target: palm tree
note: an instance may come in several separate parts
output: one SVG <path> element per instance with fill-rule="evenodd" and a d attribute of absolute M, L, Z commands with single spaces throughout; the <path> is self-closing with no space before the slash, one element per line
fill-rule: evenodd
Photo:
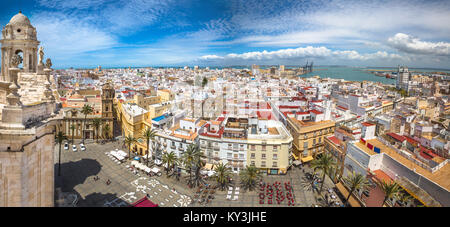
<path fill-rule="evenodd" d="M 163 154 L 162 159 L 163 164 L 167 164 L 166 173 L 168 176 L 169 170 L 173 169 L 175 164 L 177 163 L 178 159 L 175 153 L 172 152 L 168 153 L 167 152 Z"/>
<path fill-rule="evenodd" d="M 192 176 L 192 168 L 195 163 L 196 165 L 197 157 L 200 156 L 200 150 L 198 146 L 193 144 L 190 144 L 187 149 L 182 155 L 182 161 L 186 169 L 187 167 L 188 169 L 189 175 L 189 179 L 188 183 L 191 184 Z"/>
<path fill-rule="evenodd" d="M 322 179 L 321 186 L 319 192 L 322 192 L 323 184 L 324 186 L 325 176 L 328 175 L 332 167 L 334 167 L 336 164 L 331 155 L 327 153 L 325 153 L 321 155 L 320 158 L 316 159 L 311 162 L 311 168 L 313 168 L 315 172 L 318 169 L 322 170 Z"/>
<path fill-rule="evenodd" d="M 137 142 L 137 139 L 130 135 L 128 136 L 126 136 L 124 142 L 128 147 L 129 149 L 129 157 L 131 160 L 131 146 Z"/>
<path fill-rule="evenodd" d="M 261 174 L 257 168 L 253 166 L 247 166 L 244 170 L 240 171 L 239 175 L 240 177 L 241 183 L 243 187 L 243 188 L 251 190 L 256 186 L 256 182 L 261 178 Z"/>
<path fill-rule="evenodd" d="M 197 148 L 194 154 L 194 164 L 193 168 L 194 172 L 194 177 L 191 184 L 192 185 L 195 187 L 200 185 L 205 182 L 204 181 L 201 175 L 200 171 L 201 169 L 205 164 L 201 159 L 203 157 L 204 157 L 200 151 L 200 149 L 196 146 Z"/>
<path fill-rule="evenodd" d="M 380 185 L 385 195 L 382 205 L 383 206 L 386 204 L 387 200 L 393 198 L 393 197 L 398 195 L 402 189 L 401 188 L 398 184 L 394 182 L 392 183 L 388 183 L 383 180 Z"/>
<path fill-rule="evenodd" d="M 143 131 L 143 133 L 142 138 L 146 140 L 147 147 L 146 162 L 147 162 L 146 164 L 148 165 L 150 149 L 149 150 L 150 140 L 152 141 L 152 145 L 153 145 L 154 145 L 154 141 L 156 137 L 156 130 L 148 128 Z"/>
<path fill-rule="evenodd" d="M 86 125 L 86 121 L 87 115 L 91 114 L 93 112 L 93 108 L 90 105 L 86 104 L 82 107 L 81 113 L 83 113 L 85 115 L 84 120 L 84 126 L 83 132 L 82 134 L 83 136 L 82 140 L 84 145 L 85 135 Z"/>
<path fill-rule="evenodd" d="M 76 128 L 77 127 L 73 124 L 71 124 L 70 128 L 72 132 L 72 145 L 74 142 L 74 131 Z"/>
<path fill-rule="evenodd" d="M 414 198 L 410 195 L 408 193 L 404 192 L 405 193 L 401 193 L 400 197 L 400 201 L 404 204 L 402 205 L 406 207 L 407 206 L 408 206 L 411 201 L 413 201 Z"/>
<path fill-rule="evenodd" d="M 98 139 L 99 129 L 101 124 L 101 120 L 97 118 L 93 120 L 93 125 L 95 129 L 96 136 L 96 140 L 98 144 Z"/>
<path fill-rule="evenodd" d="M 222 191 L 225 190 L 225 189 L 230 182 L 229 180 L 232 175 L 233 174 L 231 169 L 228 165 L 228 163 L 224 165 L 225 164 L 220 163 L 219 165 L 215 165 L 217 166 L 213 169 L 217 172 L 213 175 L 214 180 L 215 178 L 220 187 Z"/>
<path fill-rule="evenodd" d="M 103 130 L 104 136 L 106 139 L 110 139 L 109 138 L 110 127 L 108 123 L 105 123 L 103 126 Z"/>
<path fill-rule="evenodd" d="M 347 203 L 350 197 L 356 189 L 357 190 L 363 190 L 369 187 L 369 183 L 365 176 L 364 176 L 359 173 L 352 172 L 350 175 L 344 178 L 343 177 L 343 181 L 349 188 L 350 186 L 350 191 L 348 196 L 345 201 L 345 203 Z"/>
<path fill-rule="evenodd" d="M 55 138 L 57 142 L 58 144 L 59 142 L 59 159 L 58 164 L 59 162 L 58 167 L 58 176 L 60 176 L 61 168 L 61 146 L 63 141 L 67 140 L 66 134 L 65 136 L 64 133 L 60 131 L 55 137 L 57 138 Z"/>

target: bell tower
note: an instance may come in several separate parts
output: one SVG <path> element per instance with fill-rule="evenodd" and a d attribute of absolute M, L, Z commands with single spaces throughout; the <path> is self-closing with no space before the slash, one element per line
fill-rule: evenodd
<path fill-rule="evenodd" d="M 0 39 L 2 56 L 1 63 L 2 61 L 1 70 L 1 81 L 5 81 L 10 82 L 10 77 L 8 69 L 11 68 L 11 58 L 16 54 L 21 57 L 20 66 L 22 72 L 36 72 L 38 61 L 37 53 L 40 42 L 37 40 L 36 29 L 31 24 L 29 19 L 19 11 L 2 30 L 2 39 Z"/>
<path fill-rule="evenodd" d="M 102 88 L 102 118 L 113 118 L 113 101 L 115 92 L 113 87 L 112 87 L 110 83 L 106 83 Z"/>

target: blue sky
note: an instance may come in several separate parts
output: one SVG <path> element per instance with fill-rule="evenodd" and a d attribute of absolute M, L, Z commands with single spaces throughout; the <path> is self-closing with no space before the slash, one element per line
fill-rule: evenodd
<path fill-rule="evenodd" d="M 73 67 L 94 67 L 100 64 L 104 67 L 123 66 L 181 66 L 186 65 L 215 66 L 261 64 L 303 64 L 307 61 L 314 61 L 316 65 L 381 66 L 395 66 L 403 64 L 413 67 L 429 67 L 450 68 L 450 1 L 425 1 L 409 0 L 387 1 L 317 0 L 313 1 L 289 0 L 114 0 L 2 0 L 0 4 L 0 24 L 5 25 L 20 10 L 30 18 L 32 24 L 37 28 L 38 38 L 45 49 L 46 57 L 51 57 L 56 68 Z"/>

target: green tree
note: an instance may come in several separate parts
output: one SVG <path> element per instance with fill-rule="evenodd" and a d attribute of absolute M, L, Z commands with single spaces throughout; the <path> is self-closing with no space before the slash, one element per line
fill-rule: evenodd
<path fill-rule="evenodd" d="M 348 200 L 355 190 L 364 190 L 368 188 L 369 187 L 369 183 L 365 176 L 364 176 L 359 173 L 352 172 L 349 176 L 343 178 L 343 182 L 350 188 L 350 191 L 348 196 L 345 201 L 345 203 L 348 203 Z"/>
<path fill-rule="evenodd" d="M 187 168 L 189 173 L 189 177 L 188 184 L 191 184 L 192 182 L 192 169 L 195 164 L 196 164 L 197 158 L 199 155 L 200 157 L 200 150 L 198 146 L 194 144 L 190 144 L 186 150 L 182 155 L 182 163 L 183 163 L 185 168 Z"/>
<path fill-rule="evenodd" d="M 58 170 L 58 176 L 60 176 L 61 170 L 61 148 L 62 142 L 67 140 L 66 134 L 65 136 L 64 133 L 60 131 L 61 132 L 58 132 L 55 136 L 56 141 L 59 145 L 59 153 Z"/>
<path fill-rule="evenodd" d="M 228 165 L 228 163 L 224 165 L 225 164 L 220 163 L 219 165 L 216 165 L 214 169 L 217 172 L 213 175 L 213 179 L 215 179 L 220 187 L 222 191 L 228 186 L 230 182 L 229 180 L 233 174 L 231 169 Z"/>
<path fill-rule="evenodd" d="M 173 169 L 175 165 L 178 161 L 178 159 L 175 153 L 171 152 L 165 152 L 162 157 L 162 161 L 164 165 L 167 165 L 166 172 L 167 176 L 169 172 L 169 171 Z"/>
<path fill-rule="evenodd" d="M 257 181 L 261 179 L 261 174 L 257 168 L 253 166 L 248 166 L 243 170 L 241 170 L 239 174 L 241 183 L 244 189 L 253 190 L 256 186 Z"/>
<path fill-rule="evenodd" d="M 382 205 L 383 206 L 386 204 L 387 200 L 393 198 L 393 197 L 398 195 L 402 189 L 401 188 L 398 184 L 394 182 L 392 183 L 388 183 L 383 180 L 380 185 L 382 190 L 383 191 L 385 195 Z"/>
<path fill-rule="evenodd" d="M 86 104 L 82 107 L 81 113 L 85 115 L 84 120 L 83 134 L 82 132 L 83 139 L 82 137 L 82 139 L 84 145 L 85 138 L 86 122 L 87 115 L 91 114 L 92 112 L 93 114 L 93 109 L 90 105 Z"/>
<path fill-rule="evenodd" d="M 137 139 L 130 135 L 128 136 L 126 136 L 124 142 L 128 147 L 129 149 L 129 159 L 131 159 L 131 150 L 132 144 L 133 146 L 136 142 L 137 144 Z"/>
<path fill-rule="evenodd" d="M 203 77 L 202 83 L 202 87 L 205 87 L 207 85 L 208 81 L 209 80 L 205 77 Z"/>
<path fill-rule="evenodd" d="M 97 118 L 93 120 L 93 125 L 95 129 L 96 138 L 97 144 L 98 142 L 99 129 L 101 124 L 101 120 Z"/>
<path fill-rule="evenodd" d="M 111 129 L 110 128 L 109 124 L 105 122 L 105 123 L 102 128 L 103 129 L 103 133 L 106 140 L 110 139 L 109 138 L 109 134 Z"/>
<path fill-rule="evenodd" d="M 322 172 L 322 179 L 321 186 L 319 190 L 319 192 L 322 192 L 323 187 L 326 175 L 329 175 L 330 171 L 332 167 L 336 166 L 336 162 L 335 162 L 330 154 L 326 153 L 323 153 L 319 158 L 312 161 L 311 164 L 311 168 L 313 168 L 315 173 L 316 170 L 321 170 Z"/>
<path fill-rule="evenodd" d="M 155 147 L 154 145 L 154 141 L 156 137 L 156 130 L 148 128 L 146 128 L 142 133 L 142 138 L 146 140 L 147 147 L 146 156 L 147 157 L 146 160 L 147 164 L 146 162 L 147 166 L 149 161 L 150 141 L 152 141 L 153 148 Z"/>
<path fill-rule="evenodd" d="M 409 205 L 414 199 L 412 196 L 405 192 L 403 192 L 399 198 L 400 200 L 403 204 L 404 207 L 405 205 L 405 207 Z"/>

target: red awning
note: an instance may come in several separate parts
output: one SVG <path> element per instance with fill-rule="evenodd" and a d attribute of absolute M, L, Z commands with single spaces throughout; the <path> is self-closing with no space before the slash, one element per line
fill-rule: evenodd
<path fill-rule="evenodd" d="M 132 207 L 158 207 L 158 204 L 155 204 L 146 197 L 145 197 L 132 204 Z"/>

